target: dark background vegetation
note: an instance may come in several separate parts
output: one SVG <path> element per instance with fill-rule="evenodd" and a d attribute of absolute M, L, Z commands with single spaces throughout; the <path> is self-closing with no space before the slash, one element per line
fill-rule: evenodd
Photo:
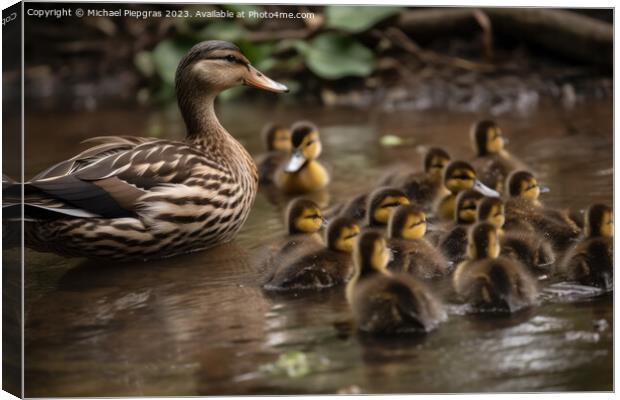
<path fill-rule="evenodd" d="M 576 10 L 509 8 L 416 8 L 373 6 L 168 5 L 125 5 L 116 4 L 85 4 L 84 8 L 157 10 L 174 9 L 198 10 L 222 9 L 237 11 L 250 9 L 313 12 L 315 19 L 251 19 L 157 18 L 145 19 L 96 17 L 49 19 L 26 17 L 26 93 L 33 106 L 68 106 L 80 109 L 93 109 L 109 102 L 152 104 L 166 103 L 174 98 L 173 79 L 177 61 L 188 48 L 201 40 L 222 39 L 235 42 L 258 68 L 289 85 L 293 93 L 286 101 L 394 109 L 424 109 L 438 107 L 468 111 L 485 109 L 497 114 L 512 110 L 528 110 L 548 98 L 571 105 L 590 98 L 612 97 L 613 9 Z M 239 88 L 223 93 L 223 101 L 269 97 L 257 92 Z M 58 8 L 62 5 L 28 3 L 25 7 Z M 73 3 L 65 6 L 75 8 L 81 5 Z"/>

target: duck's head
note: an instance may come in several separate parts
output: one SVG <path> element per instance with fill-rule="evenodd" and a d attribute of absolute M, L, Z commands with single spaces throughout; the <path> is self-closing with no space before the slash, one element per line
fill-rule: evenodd
<path fill-rule="evenodd" d="M 202 92 L 218 93 L 234 86 L 245 85 L 277 93 L 287 92 L 289 88 L 272 80 L 253 67 L 237 46 L 229 42 L 217 40 L 212 40 L 199 43 L 192 47 L 189 51 L 180 61 L 176 71 L 176 85 L 179 96 L 188 95 L 187 90 L 191 93 Z"/>
<path fill-rule="evenodd" d="M 343 217 L 339 217 L 330 222 L 327 228 L 326 235 L 326 240 L 327 246 L 330 250 L 350 253 L 353 251 L 355 243 L 360 232 L 359 226 L 351 219 Z"/>
<path fill-rule="evenodd" d="M 530 172 L 521 170 L 522 171 L 516 171 L 507 177 L 509 194 L 512 197 L 519 197 L 533 202 L 537 201 L 541 193 L 549 192 L 549 189 L 539 184 L 534 175 Z"/>
<path fill-rule="evenodd" d="M 425 172 L 432 175 L 441 177 L 446 167 L 450 161 L 450 155 L 443 149 L 434 147 L 429 149 L 425 156 L 424 161 L 424 166 Z"/>
<path fill-rule="evenodd" d="M 464 161 L 452 161 L 445 169 L 443 181 L 445 186 L 452 194 L 456 194 L 464 190 L 473 189 L 486 196 L 493 197 L 500 197 L 499 193 L 483 184 L 477 178 L 476 172 L 472 165 Z"/>
<path fill-rule="evenodd" d="M 487 222 L 480 222 L 475 225 L 469 230 L 468 239 L 467 255 L 470 260 L 475 260 L 487 258 L 497 258 L 500 253 L 500 243 L 497 230 L 495 226 Z"/>
<path fill-rule="evenodd" d="M 371 193 L 368 199 L 367 206 L 367 222 L 368 226 L 382 226 L 387 224 L 393 211 L 399 206 L 409 204 L 410 202 L 404 192 L 398 189 L 389 187 L 380 188 Z"/>
<path fill-rule="evenodd" d="M 354 255 L 355 275 L 360 276 L 376 273 L 387 273 L 387 266 L 390 260 L 391 253 L 384 238 L 380 233 L 373 231 L 368 231 L 361 234 L 355 247 Z"/>
<path fill-rule="evenodd" d="M 613 212 L 610 206 L 602 204 L 594 204 L 588 208 L 585 221 L 585 232 L 587 237 L 613 237 Z"/>
<path fill-rule="evenodd" d="M 504 204 L 502 200 L 498 198 L 493 198 L 487 197 L 482 199 L 478 206 L 477 219 L 478 222 L 488 222 L 495 226 L 498 229 L 502 229 L 505 222 L 505 208 Z"/>
<path fill-rule="evenodd" d="M 319 136 L 319 132 L 316 125 L 307 121 L 300 121 L 291 126 L 291 140 L 293 151 L 290 158 L 285 167 L 285 171 L 290 173 L 299 171 L 308 160 L 313 160 L 319 157 L 322 151 L 322 145 Z"/>
<path fill-rule="evenodd" d="M 268 151 L 278 151 L 287 153 L 291 151 L 292 148 L 290 132 L 288 128 L 278 124 L 267 124 L 263 129 L 261 137 L 262 136 L 265 147 Z"/>
<path fill-rule="evenodd" d="M 400 206 L 393 212 L 389 220 L 388 229 L 388 234 L 390 238 L 416 239 L 424 236 L 427 228 L 426 214 L 416 206 L 410 204 Z"/>
<path fill-rule="evenodd" d="M 287 208 L 287 223 L 289 234 L 308 233 L 315 233 L 319 231 L 325 222 L 320 209 L 316 203 L 308 199 L 299 198 L 291 201 Z"/>
<path fill-rule="evenodd" d="M 471 142 L 477 155 L 481 156 L 498 153 L 502 151 L 507 141 L 503 136 L 498 124 L 494 121 L 490 120 L 482 120 L 473 124 L 470 132 Z"/>
<path fill-rule="evenodd" d="M 476 220 L 477 207 L 484 196 L 476 190 L 470 189 L 459 192 L 456 198 L 455 215 L 455 221 L 459 224 L 470 224 L 475 222 Z"/>

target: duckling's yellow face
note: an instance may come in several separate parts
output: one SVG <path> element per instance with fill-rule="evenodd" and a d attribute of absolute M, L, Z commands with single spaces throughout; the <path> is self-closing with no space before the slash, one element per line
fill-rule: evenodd
<path fill-rule="evenodd" d="M 298 230 L 305 233 L 313 233 L 318 232 L 321 228 L 323 224 L 323 220 L 322 215 L 320 209 L 312 207 L 304 208 L 297 218 L 295 220 L 295 225 Z"/>
<path fill-rule="evenodd" d="M 373 268 L 379 271 L 385 271 L 388 264 L 390 260 L 391 252 L 389 248 L 388 248 L 384 239 L 381 239 L 374 242 L 372 256 L 371 261 Z"/>
<path fill-rule="evenodd" d="M 487 131 L 486 136 L 487 140 L 486 142 L 487 152 L 492 153 L 497 153 L 503 150 L 505 143 L 502 133 L 499 127 L 491 126 Z"/>
<path fill-rule="evenodd" d="M 603 216 L 602 220 L 601 221 L 601 226 L 600 231 L 602 236 L 607 237 L 613 237 L 613 232 L 614 228 L 613 221 L 613 214 L 609 212 L 606 212 Z"/>
<path fill-rule="evenodd" d="M 449 191 L 453 193 L 457 193 L 463 190 L 469 189 L 473 188 L 476 180 L 476 175 L 474 171 L 468 168 L 457 168 L 450 172 L 450 175 L 446 177 L 444 184 Z"/>
<path fill-rule="evenodd" d="M 415 239 L 423 237 L 425 235 L 427 226 L 426 219 L 426 215 L 422 212 L 417 213 L 413 213 L 408 215 L 405 223 L 402 229 L 401 236 L 405 239 Z"/>
<path fill-rule="evenodd" d="M 341 229 L 340 234 L 335 244 L 336 249 L 340 251 L 349 253 L 353 252 L 354 247 L 358 236 L 359 236 L 360 230 L 359 226 L 355 224 L 351 224 L 353 225 L 346 226 Z"/>
<path fill-rule="evenodd" d="M 302 153 L 303 157 L 307 160 L 315 159 L 318 158 L 322 151 L 322 145 L 319 138 L 318 132 L 314 131 L 307 135 L 306 135 L 300 144 L 297 149 Z"/>
<path fill-rule="evenodd" d="M 502 228 L 505 222 L 505 212 L 504 205 L 503 204 L 499 205 L 494 205 L 491 209 L 487 221 L 492 224 L 498 229 Z"/>
<path fill-rule="evenodd" d="M 476 220 L 476 215 L 477 207 L 481 200 L 480 198 L 468 198 L 463 200 L 460 208 L 456 211 L 459 213 L 458 217 L 459 221 L 472 223 Z"/>
<path fill-rule="evenodd" d="M 444 170 L 450 161 L 449 159 L 438 155 L 434 155 L 436 156 L 433 156 L 429 167 L 428 173 L 435 176 L 442 176 Z"/>
<path fill-rule="evenodd" d="M 540 195 L 540 188 L 536 179 L 532 177 L 531 178 L 523 179 L 520 183 L 520 197 L 532 201 L 537 201 Z"/>
<path fill-rule="evenodd" d="M 403 196 L 387 196 L 382 200 L 376 208 L 373 213 L 373 217 L 376 222 L 383 224 L 387 224 L 390 217 L 396 208 L 401 205 L 406 205 L 410 203 L 408 198 Z"/>
<path fill-rule="evenodd" d="M 291 137 L 290 132 L 287 128 L 282 128 L 276 130 L 273 134 L 273 141 L 272 146 L 276 151 L 289 152 L 292 150 Z"/>

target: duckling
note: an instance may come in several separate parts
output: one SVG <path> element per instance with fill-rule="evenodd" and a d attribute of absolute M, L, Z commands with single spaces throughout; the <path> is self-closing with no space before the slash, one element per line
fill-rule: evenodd
<path fill-rule="evenodd" d="M 473 161 L 474 166 L 478 172 L 481 181 L 486 185 L 501 193 L 504 191 L 504 184 L 508 174 L 518 169 L 526 169 L 525 165 L 506 151 L 505 146 L 508 142 L 504 137 L 500 128 L 496 122 L 491 120 L 482 120 L 473 124 L 470 131 L 470 136 L 472 145 L 476 154 L 476 158 Z"/>
<path fill-rule="evenodd" d="M 320 156 L 322 149 L 318 128 L 310 122 L 302 121 L 294 124 L 291 128 L 291 139 L 293 151 L 288 161 L 276 172 L 275 179 L 276 185 L 283 191 L 288 194 L 297 194 L 317 191 L 324 188 L 329 184 L 330 178 L 328 171 L 321 163 L 315 160 Z"/>
<path fill-rule="evenodd" d="M 477 179 L 476 172 L 470 164 L 464 161 L 453 161 L 446 167 L 443 178 L 443 185 L 451 192 L 442 198 L 436 205 L 435 212 L 438 218 L 442 220 L 449 220 L 454 218 L 455 202 L 457 194 L 463 190 L 469 189 L 473 189 L 486 196 L 493 197 L 499 197 L 499 193 L 494 190 L 487 187 Z"/>
<path fill-rule="evenodd" d="M 273 182 L 275 172 L 288 158 L 292 149 L 291 137 L 289 129 L 279 124 L 269 124 L 264 127 L 261 135 L 265 144 L 266 152 L 257 156 L 256 161 L 259 177 L 259 183 L 264 184 L 269 184 Z"/>
<path fill-rule="evenodd" d="M 480 203 L 478 207 L 477 218 L 477 222 L 488 222 L 495 226 L 498 231 L 501 245 L 501 254 L 506 257 L 520 262 L 527 267 L 529 271 L 537 276 L 551 273 L 556 258 L 551 244 L 545 239 L 534 231 L 511 230 L 506 232 L 503 228 L 505 220 L 504 205 L 503 200 L 496 198 L 484 198 Z"/>
<path fill-rule="evenodd" d="M 602 204 L 593 204 L 587 211 L 585 221 L 585 237 L 573 248 L 566 255 L 562 268 L 569 279 L 577 281 L 583 284 L 599 287 L 608 290 L 612 288 L 613 282 L 613 212 L 609 206 Z"/>
<path fill-rule="evenodd" d="M 388 334 L 414 332 L 428 332 L 436 328 L 439 323 L 446 319 L 446 314 L 441 304 L 431 293 L 426 286 L 410 275 L 406 274 L 392 274 L 386 270 L 390 256 L 390 252 L 382 235 L 378 232 L 370 231 L 361 234 L 355 247 L 354 256 L 354 275 L 347 285 L 346 290 L 346 298 L 351 307 L 356 326 L 360 331 L 375 334 Z"/>
<path fill-rule="evenodd" d="M 468 189 L 459 193 L 456 199 L 456 207 L 453 226 L 439 240 L 438 246 L 441 252 L 447 259 L 456 264 L 462 261 L 466 258 L 467 242 L 467 234 L 469 226 L 476 222 L 476 214 L 478 205 L 484 196 L 473 189 Z"/>
<path fill-rule="evenodd" d="M 384 187 L 377 189 L 369 195 L 366 207 L 366 219 L 367 227 L 373 229 L 382 229 L 388 224 L 390 217 L 396 208 L 402 205 L 406 205 L 410 203 L 404 192 L 396 188 Z"/>
<path fill-rule="evenodd" d="M 326 222 L 322 215 L 321 210 L 317 204 L 311 200 L 303 198 L 296 198 L 289 203 L 286 213 L 286 224 L 288 232 L 286 243 L 280 248 L 280 253 L 287 253 L 297 247 L 303 245 L 322 245 L 324 244 L 319 232 Z"/>
<path fill-rule="evenodd" d="M 430 211 L 436 199 L 447 194 L 447 190 L 443 184 L 443 174 L 446 167 L 450 161 L 450 155 L 443 148 L 432 147 L 426 153 L 424 159 L 423 172 L 401 171 L 391 173 L 387 175 L 380 181 L 380 185 L 384 185 L 395 186 L 403 190 L 409 199 L 420 207 L 426 212 Z"/>
<path fill-rule="evenodd" d="M 345 217 L 360 221 L 363 220 L 366 214 L 366 204 L 368 197 L 368 193 L 362 193 L 355 196 L 351 199 L 345 202 L 338 203 L 328 209 L 326 213 L 327 218 L 331 218 L 337 216 Z"/>
<path fill-rule="evenodd" d="M 393 257 L 388 266 L 389 271 L 407 272 L 421 279 L 431 279 L 445 276 L 450 270 L 450 265 L 441 252 L 424 238 L 427 227 L 426 213 L 414 205 L 401 205 L 391 215 L 388 226 L 388 245 L 392 252 Z"/>
<path fill-rule="evenodd" d="M 509 176 L 507 186 L 510 197 L 506 202 L 505 207 L 506 220 L 505 229 L 535 230 L 552 244 L 555 251 L 563 251 L 575 243 L 580 233 L 579 227 L 568 217 L 568 213 L 544 207 L 539 200 L 540 194 L 549 190 L 540 185 L 532 173 L 525 171 L 515 171 Z"/>
<path fill-rule="evenodd" d="M 327 226 L 325 242 L 327 246 L 320 249 L 302 253 L 296 252 L 289 258 L 285 258 L 282 263 L 277 267 L 264 286 L 268 290 L 288 290 L 321 289 L 344 283 L 351 276 L 352 266 L 351 253 L 360 230 L 359 226 L 353 220 L 345 218 L 336 218 Z"/>
<path fill-rule="evenodd" d="M 500 243 L 496 227 L 489 223 L 483 222 L 475 225 L 470 229 L 468 237 L 468 259 L 457 266 L 453 278 L 453 286 L 455 291 L 459 296 L 470 304 L 483 310 L 489 310 L 511 312 L 534 304 L 539 290 L 536 281 L 521 263 L 500 256 Z"/>

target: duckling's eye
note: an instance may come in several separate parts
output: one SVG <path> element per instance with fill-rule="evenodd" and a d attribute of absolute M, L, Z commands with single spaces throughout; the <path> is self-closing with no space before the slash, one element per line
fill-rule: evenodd
<path fill-rule="evenodd" d="M 390 203 L 386 203 L 381 207 L 385 208 L 396 207 L 400 205 L 400 202 L 388 202 Z"/>
<path fill-rule="evenodd" d="M 310 215 L 305 218 L 312 219 L 320 219 L 321 217 L 321 216 L 317 214 L 312 214 L 314 215 Z"/>
<path fill-rule="evenodd" d="M 454 174 L 453 179 L 462 180 L 468 180 L 473 179 L 470 176 L 466 175 L 455 175 Z"/>
<path fill-rule="evenodd" d="M 307 142 L 306 147 L 311 145 L 315 143 L 317 141 L 315 140 L 311 140 Z"/>

